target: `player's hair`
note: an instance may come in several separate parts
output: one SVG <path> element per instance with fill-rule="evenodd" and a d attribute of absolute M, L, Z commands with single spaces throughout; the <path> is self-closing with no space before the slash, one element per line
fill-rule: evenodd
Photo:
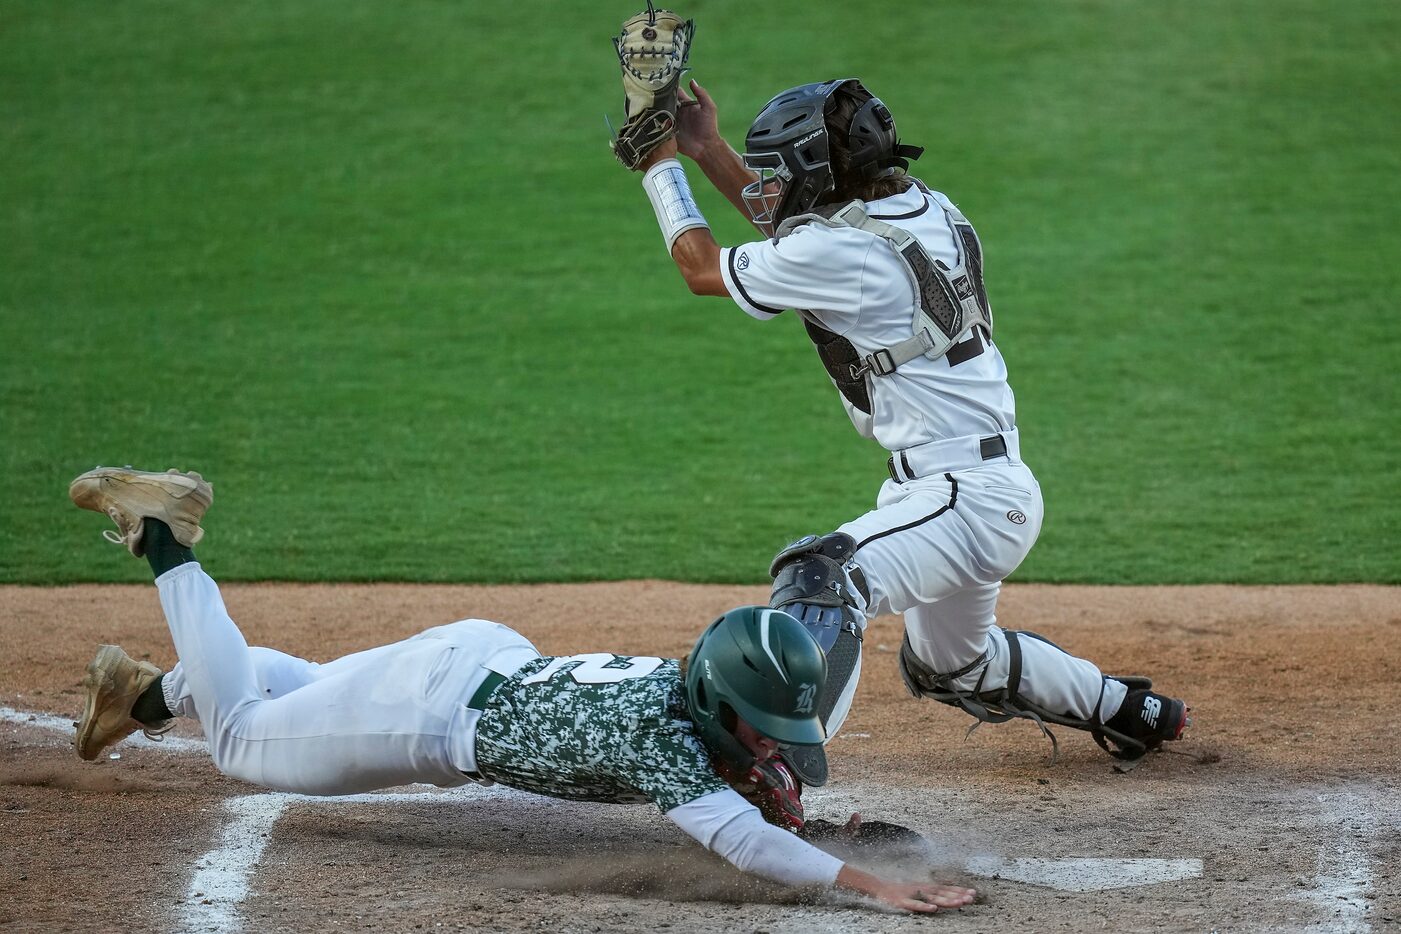
<path fill-rule="evenodd" d="M 902 172 L 889 176 L 873 179 L 861 178 L 852 172 L 851 152 L 847 142 L 853 119 L 866 100 L 844 86 L 833 95 L 829 110 L 825 115 L 828 138 L 829 153 L 835 186 L 832 192 L 822 200 L 832 203 L 845 203 L 855 199 L 873 201 L 904 192 L 914 183 Z"/>

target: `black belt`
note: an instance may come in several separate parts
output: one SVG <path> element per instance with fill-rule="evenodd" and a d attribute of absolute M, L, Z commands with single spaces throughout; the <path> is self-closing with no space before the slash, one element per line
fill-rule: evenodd
<path fill-rule="evenodd" d="M 506 676 L 493 671 L 488 670 L 486 677 L 467 702 L 465 707 L 480 711 L 484 710 L 490 695 L 503 683 L 507 680 Z"/>
<path fill-rule="evenodd" d="M 1001 434 L 980 438 L 980 454 L 983 460 L 989 460 L 996 457 L 1007 455 L 1008 451 L 1005 439 Z M 895 466 L 895 454 L 888 459 L 887 466 L 890 476 L 898 483 L 903 482 Z M 907 474 L 914 474 L 909 468 L 909 461 L 904 459 L 903 463 Z M 898 455 L 904 457 L 903 452 Z"/>
<path fill-rule="evenodd" d="M 988 460 L 1000 456 L 1004 456 L 1008 454 L 1005 438 L 999 434 L 980 439 L 980 454 L 983 459 Z"/>
<path fill-rule="evenodd" d="M 491 695 L 500 685 L 506 681 L 507 677 L 497 672 L 488 670 L 485 678 L 466 703 L 467 708 L 479 711 L 483 711 Z M 462 774 L 475 781 L 483 781 L 486 777 L 480 771 L 474 772 L 460 770 Z"/>

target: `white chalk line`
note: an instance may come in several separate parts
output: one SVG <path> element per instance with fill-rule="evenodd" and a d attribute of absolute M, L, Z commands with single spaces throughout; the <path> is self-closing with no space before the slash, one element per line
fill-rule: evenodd
<path fill-rule="evenodd" d="M 1028 858 L 976 857 L 965 862 L 964 867 L 968 872 L 982 877 L 1002 879 L 1043 886 L 1067 892 L 1088 892 L 1149 885 L 1201 877 L 1203 870 L 1203 860 L 1193 858 L 1175 859 L 1121 858 Z"/>
<path fill-rule="evenodd" d="M 1367 917 L 1370 909 L 1369 893 L 1374 882 L 1368 846 L 1377 836 L 1379 803 L 1373 799 L 1348 791 L 1331 791 L 1315 796 L 1321 807 L 1323 826 L 1335 828 L 1332 835 L 1320 834 L 1314 888 L 1303 896 L 1328 919 L 1311 925 L 1305 929 L 1312 932 L 1337 932 L 1341 934 L 1368 934 L 1373 928 Z"/>
<path fill-rule="evenodd" d="M 46 714 L 18 710 L 7 706 L 0 706 L 0 721 L 29 726 L 60 733 L 73 733 L 73 719 Z M 205 741 L 165 735 L 156 740 L 147 739 L 141 732 L 136 732 L 116 746 L 129 745 L 140 747 L 157 747 L 172 753 L 208 753 L 208 747 Z"/>
<path fill-rule="evenodd" d="M 366 793 L 337 796 L 313 796 L 293 793 L 267 792 L 226 799 L 225 806 L 233 818 L 222 830 L 214 846 L 195 861 L 196 869 L 178 911 L 177 931 L 215 931 L 221 934 L 237 934 L 245 928 L 238 908 L 250 893 L 251 881 L 278 820 L 292 803 L 324 805 L 401 803 L 460 805 L 507 797 L 525 802 L 534 799 L 544 808 L 551 804 L 545 799 L 510 788 L 467 785 L 448 791 Z"/>
<path fill-rule="evenodd" d="M 256 794 L 226 799 L 225 806 L 233 818 L 221 831 L 215 846 L 196 860 L 194 872 L 177 912 L 179 931 L 214 931 L 223 934 L 236 934 L 244 929 L 238 908 L 249 892 L 251 876 L 256 869 L 269 840 L 274 826 L 287 804 L 286 796 L 274 794 Z"/>

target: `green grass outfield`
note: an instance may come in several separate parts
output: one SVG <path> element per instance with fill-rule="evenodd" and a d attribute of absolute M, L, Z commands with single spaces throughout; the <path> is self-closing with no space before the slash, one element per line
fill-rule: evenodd
<path fill-rule="evenodd" d="M 220 579 L 526 581 L 648 577 L 759 582 L 773 550 L 798 533 L 827 530 L 873 505 L 884 453 L 855 436 L 795 320 L 759 325 L 726 301 L 692 297 L 668 261 L 640 185 L 608 155 L 602 113 L 622 110 L 609 36 L 636 4 L 448 2 L 0 2 L 0 582 L 142 580 L 146 570 L 97 538 L 105 521 L 67 505 L 66 481 L 97 462 L 202 469 L 219 492 L 201 553 Z M 953 197 L 978 226 L 987 250 L 988 286 L 1018 400 L 1024 457 L 1040 475 L 1049 508 L 1045 530 L 1017 580 L 1084 582 L 1401 582 L 1401 444 L 1398 440 L 1401 264 L 1401 5 L 1394 0 L 852 4 L 696 0 L 695 74 L 715 93 L 733 141 L 772 92 L 805 81 L 858 73 L 894 110 L 906 140 L 929 147 L 918 173 Z M 721 241 L 750 239 L 750 228 L 711 191 L 698 193 Z"/>

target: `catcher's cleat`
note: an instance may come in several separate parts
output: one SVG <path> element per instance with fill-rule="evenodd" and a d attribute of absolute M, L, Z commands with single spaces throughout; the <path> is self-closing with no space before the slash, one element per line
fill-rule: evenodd
<path fill-rule="evenodd" d="M 1159 694 L 1145 688 L 1131 688 L 1117 713 L 1104 724 L 1108 738 L 1131 754 L 1123 758 L 1137 758 L 1158 747 L 1164 742 L 1179 740 L 1190 721 L 1188 715 L 1190 708 L 1182 701 Z M 1126 737 L 1131 743 L 1117 742 Z"/>
<path fill-rule="evenodd" d="M 169 526 L 176 541 L 190 548 L 204 536 L 200 521 L 212 502 L 212 486 L 196 472 L 183 473 L 174 469 L 164 472 L 139 471 L 128 468 L 98 467 L 79 476 L 70 485 L 69 496 L 78 507 L 108 515 L 117 524 L 118 532 L 104 531 L 104 537 L 115 543 L 124 544 L 136 557 L 145 554 L 142 542 L 145 518 L 156 518 Z"/>
<path fill-rule="evenodd" d="M 131 710 L 138 697 L 154 682 L 162 676 L 162 672 L 149 662 L 139 662 L 129 657 L 119 646 L 101 644 L 94 659 L 87 667 L 87 675 L 83 682 L 86 693 L 85 707 L 80 720 L 76 721 L 75 748 L 81 759 L 92 761 L 104 750 L 140 729 L 150 739 L 157 739 L 171 728 L 173 720 L 157 725 L 143 724 L 132 717 Z"/>

